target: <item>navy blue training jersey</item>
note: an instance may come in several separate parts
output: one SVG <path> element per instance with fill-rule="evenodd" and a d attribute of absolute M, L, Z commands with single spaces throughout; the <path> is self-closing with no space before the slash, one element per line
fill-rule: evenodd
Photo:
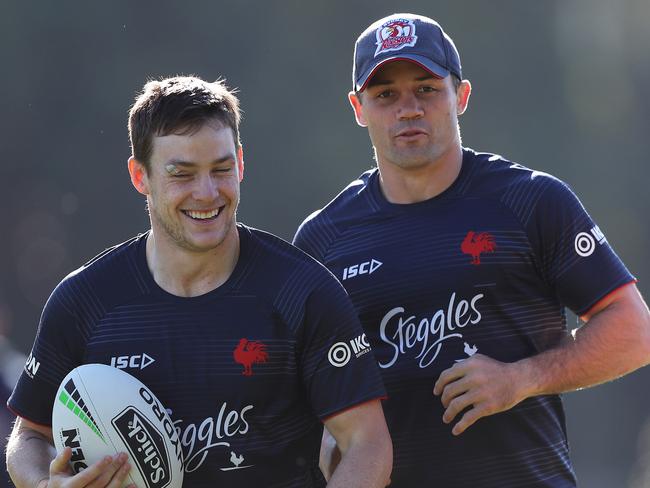
<path fill-rule="evenodd" d="M 445 192 L 429 200 L 405 205 L 388 203 L 380 190 L 378 170 L 367 171 L 320 211 L 309 217 L 297 232 L 294 243 L 326 265 L 341 280 L 353 300 L 382 371 L 389 397 L 383 406 L 393 441 L 395 460 L 391 488 L 457 487 L 508 488 L 575 487 L 576 481 L 569 457 L 563 409 L 559 395 L 531 397 L 509 411 L 481 419 L 457 438 L 450 431 L 460 415 L 449 425 L 442 423 L 443 405 L 431 391 L 441 372 L 477 352 L 504 362 L 513 362 L 551 348 L 567 336 L 565 305 L 580 315 L 611 291 L 634 280 L 570 189 L 554 177 L 512 163 L 492 154 L 479 154 L 465 148 L 460 176 Z"/>
<path fill-rule="evenodd" d="M 72 368 L 84 363 L 102 363 L 125 369 L 149 387 L 170 411 L 185 454 L 185 487 L 233 487 L 300 488 L 325 486 L 317 466 L 323 419 L 356 404 L 385 395 L 381 377 L 353 307 L 340 284 L 325 268 L 296 248 L 274 236 L 239 225 L 240 255 L 233 273 L 226 283 L 201 297 L 182 298 L 167 293 L 156 284 L 146 264 L 146 234 L 111 249 L 67 277 L 57 287 L 46 304 L 30 359 L 9 401 L 10 408 L 28 420 L 50 426 L 55 392 L 61 380 Z"/>

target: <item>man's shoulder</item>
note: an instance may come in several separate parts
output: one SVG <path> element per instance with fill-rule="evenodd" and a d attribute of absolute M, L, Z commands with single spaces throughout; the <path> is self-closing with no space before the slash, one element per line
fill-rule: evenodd
<path fill-rule="evenodd" d="M 562 189 L 566 187 L 566 183 L 549 173 L 528 167 L 520 163 L 512 161 L 498 154 L 483 152 L 478 152 L 468 148 L 464 148 L 464 161 L 468 163 L 471 183 L 468 187 L 473 193 L 486 195 L 490 194 L 499 197 L 515 192 L 535 191 L 535 189 L 552 188 Z"/>
<path fill-rule="evenodd" d="M 251 227 L 244 226 L 245 231 L 247 231 L 253 244 L 250 253 L 254 266 L 265 273 L 265 280 L 277 279 L 282 280 L 295 273 L 322 277 L 330 273 L 320 263 L 299 248 L 278 236 L 267 231 Z"/>
<path fill-rule="evenodd" d="M 326 221 L 332 222 L 336 222 L 342 218 L 347 217 L 366 210 L 368 206 L 368 199 L 364 198 L 369 190 L 371 179 L 375 177 L 378 169 L 374 168 L 363 173 L 357 178 L 350 183 L 321 209 L 315 211 L 304 220 L 303 225 L 319 225 Z"/>
<path fill-rule="evenodd" d="M 373 182 L 377 175 L 378 170 L 374 168 L 365 172 L 345 187 L 341 192 L 322 208 L 309 215 L 299 227 L 293 241 L 296 245 L 321 261 L 323 252 L 333 240 L 352 224 L 366 221 L 367 218 L 378 210 L 377 200 L 373 193 Z"/>
<path fill-rule="evenodd" d="M 123 242 L 107 248 L 67 275 L 58 285 L 57 290 L 67 290 L 92 289 L 96 293 L 105 290 L 125 289 L 133 280 L 134 274 L 139 274 L 137 269 L 138 253 L 139 246 L 144 245 L 146 234 L 140 234 Z"/>

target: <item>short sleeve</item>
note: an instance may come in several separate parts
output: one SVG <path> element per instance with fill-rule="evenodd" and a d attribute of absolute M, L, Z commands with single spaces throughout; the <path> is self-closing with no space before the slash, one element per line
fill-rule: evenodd
<path fill-rule="evenodd" d="M 311 215 L 300 225 L 295 234 L 293 239 L 292 244 L 322 263 L 323 257 L 318 250 L 320 246 L 319 245 L 323 239 L 319 239 L 316 232 L 316 227 L 314 221 L 314 217 L 318 214 L 316 212 Z"/>
<path fill-rule="evenodd" d="M 378 367 L 369 343 L 346 292 L 333 276 L 328 275 L 328 280 L 311 292 L 306 301 L 299 362 L 301 368 L 302 380 L 314 412 L 319 418 L 323 419 L 357 404 L 373 399 L 384 398 L 386 394 Z"/>
<path fill-rule="evenodd" d="M 554 289 L 560 301 L 578 315 L 585 313 L 602 298 L 619 287 L 635 280 L 608 242 L 604 234 L 590 216 L 572 190 L 564 183 L 548 175 L 541 174 L 534 179 L 542 179 L 538 184 L 545 187 L 537 203 L 527 227 L 527 231 L 535 252 L 543 279 Z"/>
<path fill-rule="evenodd" d="M 51 414 L 56 390 L 67 373 L 81 363 L 82 347 L 82 337 L 77 326 L 77 320 L 71 312 L 71 307 L 65 289 L 65 281 L 57 287 L 49 298 L 42 313 L 35 341 L 22 373 L 7 403 L 10 409 L 18 415 L 38 424 L 51 425 Z"/>

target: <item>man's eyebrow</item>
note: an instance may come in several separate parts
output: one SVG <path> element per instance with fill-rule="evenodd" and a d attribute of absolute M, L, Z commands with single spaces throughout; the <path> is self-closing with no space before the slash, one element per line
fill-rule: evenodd
<path fill-rule="evenodd" d="M 171 165 L 175 166 L 188 167 L 196 166 L 198 163 L 191 161 L 187 161 L 183 159 L 172 159 L 168 161 L 167 166 Z M 235 154 L 230 154 L 232 155 L 227 155 L 220 158 L 214 160 L 209 163 L 211 165 L 215 165 L 227 162 L 236 160 Z"/>
<path fill-rule="evenodd" d="M 369 82 L 368 87 L 376 86 L 380 86 L 391 85 L 395 81 L 389 78 L 383 79 L 379 77 L 375 77 Z M 414 79 L 414 81 L 425 81 L 433 79 L 437 80 L 441 79 L 430 74 L 426 74 L 421 76 Z"/>

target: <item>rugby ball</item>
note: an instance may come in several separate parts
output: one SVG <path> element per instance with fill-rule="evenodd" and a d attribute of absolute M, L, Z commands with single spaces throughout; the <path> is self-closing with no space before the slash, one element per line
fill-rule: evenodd
<path fill-rule="evenodd" d="M 63 380 L 57 392 L 52 413 L 52 425 L 54 442 L 58 454 L 66 447 L 72 447 L 71 465 L 73 472 L 77 473 L 108 455 L 124 452 L 128 454 L 131 470 L 123 486 L 134 484 L 139 488 L 181 488 L 183 479 L 183 456 L 179 436 L 167 412 L 152 392 L 136 378 L 121 370 L 102 364 L 86 364 L 73 369 Z"/>

